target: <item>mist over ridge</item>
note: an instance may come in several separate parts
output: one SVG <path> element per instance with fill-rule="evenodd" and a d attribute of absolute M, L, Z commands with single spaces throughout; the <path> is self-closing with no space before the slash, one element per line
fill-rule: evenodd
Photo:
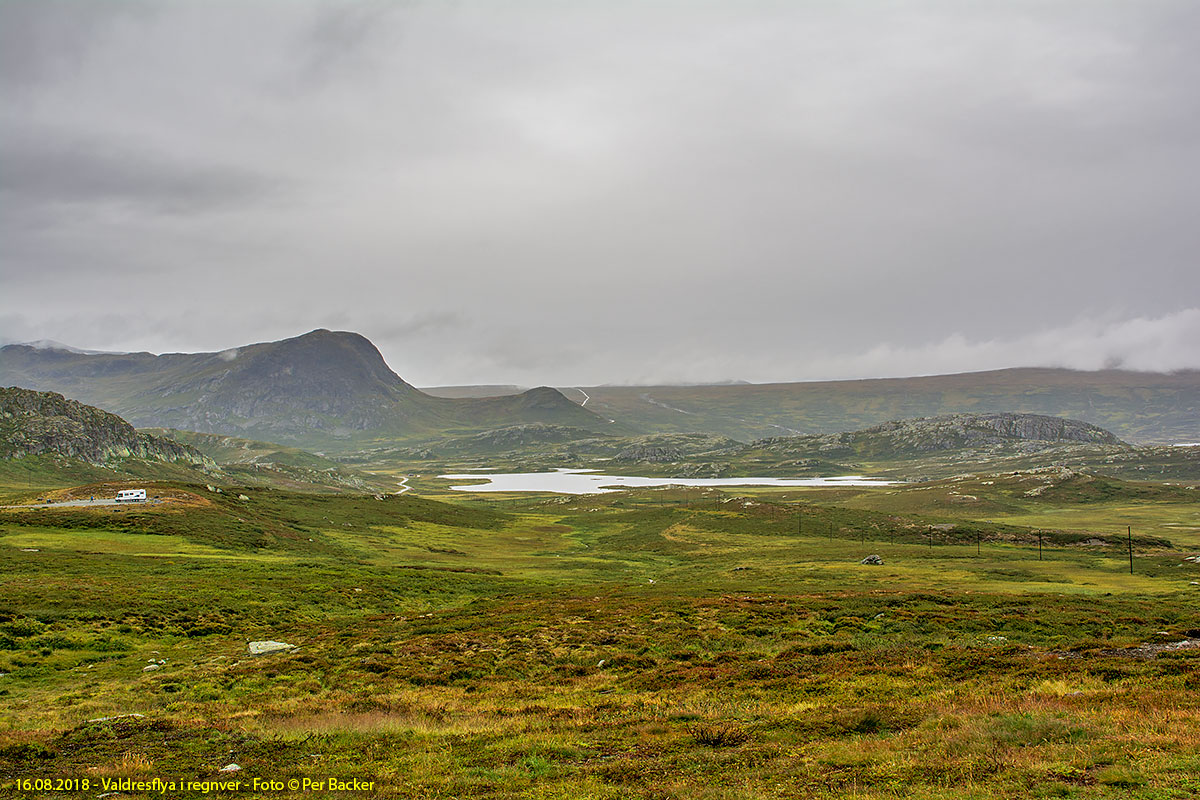
<path fill-rule="evenodd" d="M 1025 366 L 1165 371 L 1200 368 L 1200 275 L 1191 264 L 1200 242 L 1190 211 L 1200 204 L 1200 161 L 1192 131 L 1200 114 L 1191 35 L 1200 14 L 1194 3 L 981 5 L 916 1 L 890 6 L 744 4 L 727 8 L 341 3 L 219 5 L 7 3 L 0 7 L 0 82 L 13 102 L 0 113 L 0 157 L 8 166 L 0 192 L 0 342 L 56 340 L 81 348 L 137 352 L 220 351 L 317 327 L 363 332 L 391 365 L 415 385 L 760 382 L 941 374 Z"/>

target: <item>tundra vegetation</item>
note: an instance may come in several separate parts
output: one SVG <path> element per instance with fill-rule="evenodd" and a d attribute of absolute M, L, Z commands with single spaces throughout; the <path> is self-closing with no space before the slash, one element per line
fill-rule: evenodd
<path fill-rule="evenodd" d="M 375 780 L 373 789 L 328 797 L 837 798 L 1185 798 L 1200 793 L 1200 617 L 1200 509 L 1190 486 L 1136 483 L 1054 468 L 877 488 L 731 491 L 668 488 L 585 496 L 462 495 L 431 476 L 412 480 L 405 495 L 313 494 L 266 487 L 169 482 L 125 483 L 163 498 L 157 506 L 0 510 L 0 787 L 7 796 L 64 797 L 72 792 L 16 791 L 18 779 L 91 779 L 90 798 L 102 778 L 214 780 L 232 762 L 242 778 Z M 49 490 L 14 482 L 3 490 L 5 503 L 111 494 L 115 484 Z M 248 641 L 282 641 L 295 647 L 252 657 Z M 1125 526 L 1133 525 L 1131 574 Z"/>

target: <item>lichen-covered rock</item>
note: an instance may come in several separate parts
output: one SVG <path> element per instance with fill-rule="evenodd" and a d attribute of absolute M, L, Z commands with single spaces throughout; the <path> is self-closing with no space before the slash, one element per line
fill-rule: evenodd
<path fill-rule="evenodd" d="M 989 413 L 985 414 L 956 414 L 888 422 L 858 431 L 836 434 L 770 438 L 757 441 L 751 446 L 780 455 L 819 456 L 825 458 L 875 458 L 920 457 L 927 454 L 958 450 L 985 450 L 1003 447 L 1015 452 L 1034 453 L 1051 446 L 1069 444 L 1093 444 L 1121 446 L 1125 444 L 1110 432 L 1094 425 L 1076 420 L 1032 414 Z"/>
<path fill-rule="evenodd" d="M 677 448 L 669 447 L 660 447 L 640 445 L 634 445 L 621 451 L 614 457 L 614 461 L 623 462 L 656 463 L 670 463 L 680 461 L 683 457 L 683 452 Z"/>
<path fill-rule="evenodd" d="M 102 466 L 111 459 L 134 458 L 154 461 L 182 463 L 208 470 L 218 471 L 217 464 L 193 448 L 174 441 L 139 432 L 119 416 L 66 398 L 61 394 L 10 387 L 0 389 L 0 458 L 17 458 L 52 453 Z"/>

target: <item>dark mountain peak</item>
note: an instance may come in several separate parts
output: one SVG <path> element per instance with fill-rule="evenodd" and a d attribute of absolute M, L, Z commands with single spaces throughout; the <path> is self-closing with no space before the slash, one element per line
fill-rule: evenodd
<path fill-rule="evenodd" d="M 416 392 L 390 369 L 374 344 L 359 334 L 318 329 L 297 337 L 216 353 L 217 358 L 228 363 L 240 383 L 254 384 L 258 391 L 266 390 L 266 394 L 350 396 L 393 396 Z"/>
<path fill-rule="evenodd" d="M 211 432 L 226 432 L 211 428 L 208 419 L 241 419 L 248 428 L 268 428 L 334 430 L 363 430 L 381 425 L 397 402 L 422 396 L 389 368 L 377 348 L 360 334 L 319 329 L 297 337 L 209 354 L 204 371 L 184 379 L 201 393 L 191 409 L 202 416 L 189 426 Z"/>
<path fill-rule="evenodd" d="M 292 338 L 203 353 L 86 355 L 56 350 L 40 351 L 26 346 L 0 351 L 0 381 L 56 391 L 117 412 L 138 426 L 174 428 L 330 449 L 351 446 L 355 441 L 442 435 L 447 431 L 476 431 L 525 423 L 540 423 L 585 428 L 600 427 L 608 423 L 548 386 L 505 397 L 450 399 L 428 396 L 406 383 L 389 368 L 376 346 L 358 333 L 317 329 Z"/>
<path fill-rule="evenodd" d="M 567 404 L 572 405 L 577 405 L 567 398 L 555 388 L 544 386 L 540 386 L 529 390 L 517 395 L 522 408 L 560 408 Z"/>
<path fill-rule="evenodd" d="M 255 346 L 269 349 L 276 358 L 288 358 L 319 363 L 359 363 L 381 376 L 385 374 L 396 377 L 387 366 L 380 352 L 370 340 L 358 333 L 317 329 L 300 336 Z"/>
<path fill-rule="evenodd" d="M 364 336 L 356 332 L 348 331 L 334 331 L 322 328 L 318 328 L 301 335 L 282 340 L 277 343 L 282 344 L 288 342 L 339 342 L 367 348 L 374 350 L 374 345 Z"/>

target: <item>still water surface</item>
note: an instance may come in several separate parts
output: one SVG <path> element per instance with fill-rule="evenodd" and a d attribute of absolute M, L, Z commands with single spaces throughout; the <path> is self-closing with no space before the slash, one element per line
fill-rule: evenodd
<path fill-rule="evenodd" d="M 453 490 L 475 492 L 548 492 L 568 494 L 585 494 L 618 491 L 622 488 L 630 488 L 672 485 L 694 487 L 744 486 L 800 487 L 888 486 L 892 481 L 851 475 L 834 477 L 810 478 L 740 477 L 732 478 L 657 478 L 595 474 L 592 470 L 572 469 L 559 469 L 554 472 L 451 474 L 438 477 L 451 480 L 488 480 L 485 484 L 451 486 Z"/>

